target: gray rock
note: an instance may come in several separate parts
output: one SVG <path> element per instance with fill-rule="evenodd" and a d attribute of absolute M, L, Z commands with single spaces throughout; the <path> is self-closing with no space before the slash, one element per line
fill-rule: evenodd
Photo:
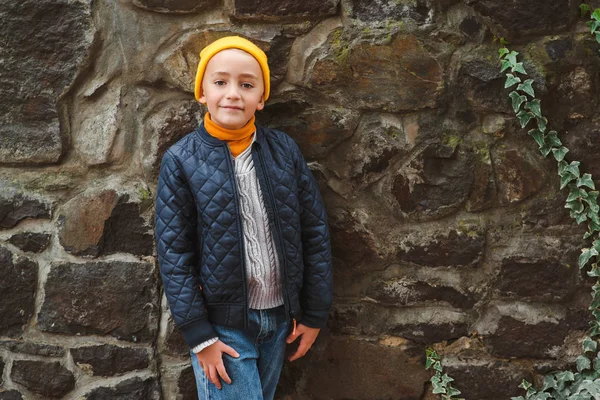
<path fill-rule="evenodd" d="M 99 387 L 92 390 L 83 397 L 86 400 L 104 400 L 108 399 L 115 400 L 162 400 L 162 395 L 159 383 L 156 378 L 148 378 L 144 380 L 140 378 L 136 377 L 122 381 L 114 387 Z"/>
<path fill-rule="evenodd" d="M 182 371 L 178 379 L 177 383 L 179 390 L 179 394 L 183 400 L 194 400 L 198 399 L 198 395 L 195 377 L 192 366 L 189 366 Z"/>
<path fill-rule="evenodd" d="M 28 252 L 39 253 L 45 250 L 48 245 L 50 241 L 51 235 L 46 233 L 23 232 L 25 233 L 16 234 L 10 237 L 9 242 L 24 251 Z"/>
<path fill-rule="evenodd" d="M 264 20 L 270 21 L 293 18 L 297 19 L 301 18 L 322 19 L 336 14 L 339 0 L 328 0 L 322 1 L 316 0 L 312 0 L 300 2 L 291 0 L 286 0 L 275 2 L 264 0 L 251 1 L 249 0 L 234 0 L 233 18 L 241 19 Z"/>
<path fill-rule="evenodd" d="M 31 361 L 27 360 L 17 360 L 13 362 L 10 376 L 13 381 L 22 385 L 34 392 L 48 397 L 57 398 L 63 397 L 75 387 L 75 379 L 73 373 L 63 366 L 58 362 Z"/>
<path fill-rule="evenodd" d="M 37 286 L 37 263 L 25 257 L 15 255 L 5 248 L 0 246 L 0 276 L 2 276 L 2 280 L 0 280 L 0 296 L 3 300 L 0 303 L 0 335 L 13 336 L 22 333 L 24 325 L 29 321 L 34 309 L 35 294 Z"/>
<path fill-rule="evenodd" d="M 190 349 L 185 340 L 182 333 L 175 325 L 172 319 L 173 318 L 169 318 L 167 329 L 167 334 L 165 340 L 165 350 L 168 354 L 184 358 L 189 356 Z"/>
<path fill-rule="evenodd" d="M 0 5 L 0 18 L 3 22 L 0 28 L 0 36 L 5 39 L 0 50 L 0 57 L 3 61 L 0 71 L 0 126 L 0 163 L 23 163 L 44 164 L 57 162 L 63 152 L 63 140 L 59 126 L 59 105 L 60 97 L 73 81 L 83 63 L 92 39 L 92 23 L 89 3 L 60 0 L 50 2 L 1 0 Z"/>
<path fill-rule="evenodd" d="M 15 226 L 21 221 L 27 218 L 42 218 L 49 219 L 51 215 L 51 204 L 45 200 L 31 195 L 9 186 L 4 182 L 0 181 L 0 229 L 11 228 Z"/>
<path fill-rule="evenodd" d="M 125 252 L 137 255 L 152 255 L 153 237 L 149 232 L 151 228 L 146 225 L 146 221 L 140 216 L 142 203 L 131 201 L 128 194 L 118 194 L 113 190 L 104 190 L 98 192 L 84 193 L 72 199 L 65 204 L 59 217 L 59 240 L 61 244 L 68 252 L 78 255 L 87 255 L 96 256 L 121 252 Z"/>
<path fill-rule="evenodd" d="M 372 1 L 366 0 L 353 0 L 349 2 L 351 5 L 351 17 L 359 19 L 363 21 L 376 24 L 386 22 L 389 20 L 396 21 L 407 18 L 412 19 L 419 23 L 423 23 L 428 19 L 428 15 L 430 11 L 429 2 L 421 0 L 415 1 L 396 1 L 392 2 L 381 0 Z"/>
<path fill-rule="evenodd" d="M 143 9 L 163 13 L 172 13 L 177 14 L 194 13 L 215 8 L 223 1 L 221 0 L 147 0 L 133 0 L 133 4 Z"/>
<path fill-rule="evenodd" d="M 66 352 L 64 348 L 59 346 L 52 345 L 32 342 L 26 342 L 19 340 L 0 340 L 0 346 L 8 349 L 12 352 L 26 354 L 38 355 L 42 356 L 53 357 L 60 357 L 64 356 Z"/>
<path fill-rule="evenodd" d="M 501 204 L 510 204 L 522 201 L 527 198 L 532 196 L 543 188 L 547 183 L 548 177 L 547 170 L 542 167 L 536 159 L 521 148 L 496 148 L 491 152 L 494 167 L 498 191 L 498 199 Z"/>
<path fill-rule="evenodd" d="M 471 5 L 474 9 L 490 19 L 497 29 L 496 35 L 504 37 L 511 41 L 517 41 L 524 36 L 534 34 L 555 33 L 570 27 L 578 16 L 578 2 L 570 0 L 549 3 L 542 0 L 512 0 L 500 3 L 490 0 L 464 0 L 467 4 Z"/>
<path fill-rule="evenodd" d="M 10 390 L 6 391 L 0 392 L 0 400 L 21 400 L 23 399 L 21 393 L 15 390 Z"/>
<path fill-rule="evenodd" d="M 87 372 L 95 376 L 111 376 L 130 371 L 148 368 L 150 361 L 148 351 L 143 348 L 129 348 L 107 345 L 99 345 L 97 346 L 91 346 L 72 348 L 70 352 L 75 363 Z"/>
<path fill-rule="evenodd" d="M 68 263 L 54 263 L 51 267 L 45 289 L 45 299 L 38 317 L 39 328 L 43 331 L 70 334 L 100 334 L 111 335 L 122 340 L 148 342 L 154 338 L 158 308 L 158 293 L 154 268 L 150 263 L 112 262 L 92 262 L 80 264 Z"/>
<path fill-rule="evenodd" d="M 432 285 L 426 282 L 411 282 L 400 279 L 400 280 L 375 281 L 367 291 L 368 296 L 377 300 L 382 304 L 400 306 L 423 305 L 427 302 L 446 302 L 456 308 L 470 309 L 475 304 L 476 300 L 472 293 L 462 293 L 453 287 L 444 285 Z"/>

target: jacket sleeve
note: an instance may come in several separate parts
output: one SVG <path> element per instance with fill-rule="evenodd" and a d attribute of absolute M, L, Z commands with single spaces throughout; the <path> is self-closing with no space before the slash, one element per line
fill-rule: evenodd
<path fill-rule="evenodd" d="M 330 236 L 327 221 L 326 211 L 316 181 L 296 144 L 294 143 L 296 158 L 295 158 L 299 200 L 301 209 L 301 234 L 303 254 L 304 269 L 303 286 L 301 294 L 301 300 L 303 315 L 300 323 L 310 327 L 321 328 L 326 326 L 333 298 L 332 289 L 332 262 Z"/>
<path fill-rule="evenodd" d="M 177 159 L 168 151 L 163 157 L 160 169 L 156 200 L 156 232 L 157 250 L 164 291 L 175 323 L 182 332 L 185 340 L 191 348 L 217 335 L 209 321 L 207 312 L 195 270 L 197 246 L 196 235 L 196 215 L 194 199 Z"/>

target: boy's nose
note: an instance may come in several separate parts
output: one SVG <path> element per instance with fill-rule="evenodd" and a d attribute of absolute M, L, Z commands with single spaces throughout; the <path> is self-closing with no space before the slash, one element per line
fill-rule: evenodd
<path fill-rule="evenodd" d="M 231 85 L 230 84 L 229 89 L 227 92 L 227 97 L 230 98 L 238 98 L 240 97 L 238 89 L 235 85 Z"/>

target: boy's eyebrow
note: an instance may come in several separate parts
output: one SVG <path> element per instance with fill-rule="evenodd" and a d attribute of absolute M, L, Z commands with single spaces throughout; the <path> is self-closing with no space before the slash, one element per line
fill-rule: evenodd
<path fill-rule="evenodd" d="M 249 78 L 258 79 L 258 76 L 252 73 L 243 73 L 239 75 L 239 76 L 243 78 Z M 212 73 L 211 76 L 230 76 L 230 73 L 229 73 L 225 71 L 216 71 Z"/>

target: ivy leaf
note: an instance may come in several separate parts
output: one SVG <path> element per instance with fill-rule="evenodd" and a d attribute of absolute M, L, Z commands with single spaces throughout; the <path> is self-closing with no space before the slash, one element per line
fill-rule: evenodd
<path fill-rule="evenodd" d="M 578 178 L 572 174 L 565 171 L 566 172 L 562 175 L 561 176 L 561 183 L 560 187 L 561 191 L 565 187 L 572 181 L 576 180 Z"/>
<path fill-rule="evenodd" d="M 518 63 L 517 63 L 512 67 L 511 72 L 518 72 L 523 74 L 527 74 L 527 73 L 524 68 L 522 62 Z"/>
<path fill-rule="evenodd" d="M 504 88 L 508 88 L 516 84 L 521 82 L 521 79 L 518 77 L 516 77 L 512 74 L 506 74 L 507 78 Z"/>
<path fill-rule="evenodd" d="M 571 201 L 566 203 L 565 208 L 567 208 L 578 214 L 582 212 L 584 210 L 584 206 L 581 201 L 576 200 L 575 201 Z"/>
<path fill-rule="evenodd" d="M 587 192 L 584 190 L 571 186 L 571 189 L 568 197 L 566 201 L 569 202 L 576 200 L 585 196 L 587 196 Z"/>
<path fill-rule="evenodd" d="M 580 11 L 581 11 L 581 15 L 582 17 L 586 15 L 588 11 L 589 13 L 591 10 L 590 6 L 587 4 L 583 3 L 579 5 Z"/>
<path fill-rule="evenodd" d="M 544 146 L 540 147 L 540 151 L 544 157 L 546 157 L 551 153 L 553 149 L 551 145 L 547 144 L 544 144 Z"/>
<path fill-rule="evenodd" d="M 547 137 L 549 144 L 550 144 L 554 147 L 558 147 L 562 145 L 562 143 L 560 140 L 556 131 L 553 130 L 548 133 Z"/>
<path fill-rule="evenodd" d="M 593 248 L 588 249 L 586 248 L 587 249 L 582 249 L 582 252 L 579 258 L 579 268 L 582 270 L 591 258 L 592 256 L 596 256 L 598 252 Z M 593 253 L 595 252 L 596 254 Z"/>
<path fill-rule="evenodd" d="M 499 57 L 502 58 L 507 54 L 509 53 L 509 50 L 505 47 L 503 47 L 499 49 Z"/>
<path fill-rule="evenodd" d="M 530 102 L 525 103 L 525 108 L 532 112 L 537 118 L 542 118 L 541 107 L 541 101 L 538 99 L 534 99 Z"/>
<path fill-rule="evenodd" d="M 521 383 L 518 387 L 523 389 L 526 390 L 527 390 L 532 387 L 532 384 L 526 380 L 524 378 Z"/>
<path fill-rule="evenodd" d="M 595 223 L 594 221 L 590 221 L 588 225 L 588 227 L 589 231 L 593 233 L 596 232 L 600 232 L 600 224 Z"/>
<path fill-rule="evenodd" d="M 600 28 L 600 21 L 589 21 L 588 24 L 590 28 L 590 33 L 593 34 L 595 33 L 596 29 L 598 29 L 599 26 Z"/>
<path fill-rule="evenodd" d="M 532 85 L 534 81 L 533 79 L 527 79 L 522 83 L 517 86 L 517 90 L 521 90 L 530 95 L 531 97 L 535 97 L 534 89 L 533 89 Z"/>
<path fill-rule="evenodd" d="M 578 371 L 581 372 L 585 370 L 587 370 L 591 368 L 591 362 L 589 358 L 583 355 L 581 355 L 577 357 L 576 362 L 576 366 Z"/>
<path fill-rule="evenodd" d="M 600 42 L 600 33 L 598 32 L 595 33 L 596 39 L 596 40 L 599 44 Z"/>
<path fill-rule="evenodd" d="M 597 348 L 597 342 L 589 337 L 586 337 L 582 344 L 582 349 L 584 353 L 587 352 L 595 352 Z"/>
<path fill-rule="evenodd" d="M 570 371 L 561 371 L 556 374 L 556 375 L 559 391 L 563 389 L 566 382 L 574 381 L 574 374 Z"/>
<path fill-rule="evenodd" d="M 455 380 L 446 374 L 444 374 L 441 378 L 441 383 L 445 386 L 447 386 L 447 384 Z"/>
<path fill-rule="evenodd" d="M 586 186 L 594 190 L 595 188 L 594 182 L 593 182 L 591 174 L 587 173 L 585 173 L 582 177 L 577 180 L 577 186 L 579 187 Z"/>
<path fill-rule="evenodd" d="M 540 131 L 545 132 L 548 120 L 546 118 L 542 117 L 536 117 L 538 128 Z"/>
<path fill-rule="evenodd" d="M 571 173 L 573 175 L 578 178 L 580 174 L 579 169 L 580 162 L 576 161 L 572 161 L 569 165 L 565 167 L 564 171 Z"/>
<path fill-rule="evenodd" d="M 549 393 L 539 393 L 533 398 L 531 399 L 538 400 L 545 400 L 553 398 L 551 397 L 553 396 Z"/>
<path fill-rule="evenodd" d="M 522 396 L 518 396 L 520 397 L 511 397 L 511 399 L 509 400 L 527 400 Z"/>
<path fill-rule="evenodd" d="M 433 369 L 437 371 L 442 372 L 443 369 L 440 362 L 438 361 L 436 361 L 433 366 Z"/>
<path fill-rule="evenodd" d="M 571 213 L 571 217 L 572 217 L 576 220 L 577 224 L 581 224 L 583 222 L 587 221 L 588 218 L 586 214 L 584 213 L 572 211 Z"/>
<path fill-rule="evenodd" d="M 591 15 L 591 18 L 597 20 L 595 21 L 600 21 L 600 8 L 599 8 L 595 10 L 594 11 Z"/>
<path fill-rule="evenodd" d="M 461 394 L 461 392 L 457 389 L 452 387 L 448 387 L 450 388 L 447 388 L 447 394 L 450 396 L 455 396 Z"/>
<path fill-rule="evenodd" d="M 541 147 L 545 144 L 545 140 L 544 133 L 536 129 L 532 129 L 528 131 L 528 134 L 535 140 L 539 147 Z"/>
<path fill-rule="evenodd" d="M 512 51 L 506 56 L 506 57 L 512 65 L 515 65 L 517 62 L 516 58 L 519 53 L 520 52 Z M 592 16 L 593 18 L 593 15 Z"/>
<path fill-rule="evenodd" d="M 528 124 L 530 120 L 534 118 L 534 116 L 532 113 L 522 110 L 516 115 L 520 122 L 522 128 L 523 128 Z"/>
<path fill-rule="evenodd" d="M 505 59 L 501 61 L 501 69 L 500 71 L 501 73 L 510 68 L 511 68 L 511 62 Z"/>
<path fill-rule="evenodd" d="M 553 376 L 551 375 L 547 375 L 544 377 L 544 381 L 542 386 L 540 390 L 542 392 L 546 391 L 547 389 L 556 388 L 556 382 Z"/>
<path fill-rule="evenodd" d="M 513 109 L 516 114 L 519 110 L 523 102 L 527 101 L 527 97 L 523 95 L 519 95 L 516 91 L 512 91 L 509 95 L 509 96 L 512 100 L 512 105 Z"/>
<path fill-rule="evenodd" d="M 588 392 L 594 396 L 594 398 L 597 398 L 596 395 L 600 394 L 600 392 L 596 384 L 596 382 L 589 380 L 584 380 L 581 384 L 580 388 L 587 390 Z"/>
<path fill-rule="evenodd" d="M 436 360 L 430 357 L 427 357 L 426 362 L 425 369 L 427 370 L 433 365 Z"/>
<path fill-rule="evenodd" d="M 565 156 L 569 151 L 566 147 L 565 148 L 564 146 L 557 149 L 552 149 L 552 150 L 554 157 L 558 162 L 563 161 Z"/>

